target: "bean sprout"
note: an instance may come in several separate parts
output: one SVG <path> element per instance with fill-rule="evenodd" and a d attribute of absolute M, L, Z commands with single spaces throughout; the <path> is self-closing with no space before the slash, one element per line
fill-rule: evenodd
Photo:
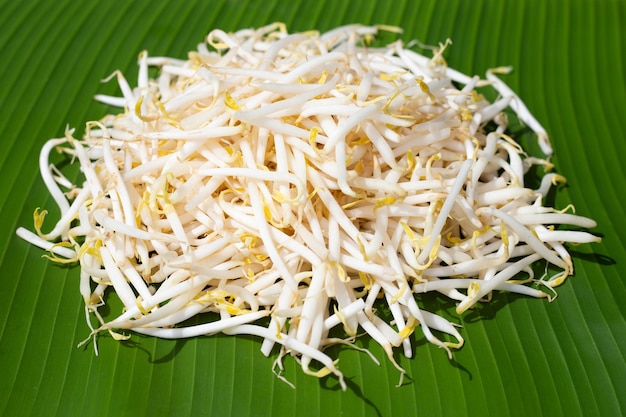
<path fill-rule="evenodd" d="M 360 329 L 382 346 L 392 363 L 404 374 L 393 356 L 393 349 L 402 345 L 406 357 L 411 355 L 411 335 L 419 325 L 426 339 L 448 351 L 464 342 L 455 324 L 419 306 L 424 293 L 439 292 L 456 301 L 459 315 L 500 290 L 540 298 L 574 272 L 573 265 L 564 243 L 598 242 L 599 238 L 585 231 L 562 229 L 562 224 L 591 229 L 595 221 L 544 206 L 547 191 L 563 177 L 548 173 L 537 190 L 526 188 L 524 175 L 535 165 L 549 168 L 552 150 L 545 130 L 513 91 L 491 70 L 484 81 L 449 68 L 442 56 L 448 42 L 437 48 L 432 59 L 406 48 L 400 40 L 382 48 L 370 45 L 371 37 L 381 28 L 352 25 L 321 33 L 288 34 L 282 23 L 228 34 L 217 29 L 185 60 L 139 54 L 138 87 L 132 88 L 120 72 L 113 73 L 123 96 L 95 96 L 102 103 L 123 108 L 122 112 L 88 124 L 83 139 L 75 139 L 73 130 L 44 144 L 40 157 L 41 176 L 63 215 L 50 233 L 41 231 L 46 212 L 35 211 L 35 233 L 19 228 L 18 236 L 50 252 L 52 261 L 80 263 L 80 287 L 93 340 L 104 330 L 120 341 L 129 337 L 124 330 L 165 338 L 184 338 L 217 333 L 257 335 L 264 340 L 261 351 L 268 356 L 279 345 L 278 369 L 285 354 L 293 355 L 306 373 L 320 377 L 333 374 L 343 389 L 347 388 L 336 362 L 324 352 L 325 347 L 339 343 L 352 345 Z M 508 108 L 537 135 L 546 159 L 528 156 L 506 132 Z M 56 147 L 80 165 L 85 181 L 74 186 L 49 161 L 49 153 Z M 100 314 L 106 290 L 116 293 L 125 309 L 110 321 Z M 530 267 L 542 259 L 558 272 L 535 279 Z M 491 104 L 476 90 L 491 86 L 501 95 Z M 157 79 L 148 78 L 151 65 L 161 70 Z M 201 317 L 199 324 L 188 325 L 190 317 Z"/>

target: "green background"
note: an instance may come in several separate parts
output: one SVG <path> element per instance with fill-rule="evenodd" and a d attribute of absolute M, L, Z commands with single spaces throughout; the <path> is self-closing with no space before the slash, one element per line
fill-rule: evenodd
<path fill-rule="evenodd" d="M 0 1 L 0 414 L 8 416 L 227 416 L 362 416 L 483 416 L 487 415 L 550 416 L 617 416 L 626 414 L 626 326 L 624 302 L 625 219 L 626 91 L 624 62 L 626 3 L 617 0 L 439 1 L 237 0 L 171 2 L 43 0 L 39 1 Z M 449 38 L 454 42 L 445 54 L 450 66 L 471 74 L 483 74 L 490 66 L 513 65 L 516 71 L 504 78 L 549 131 L 555 150 L 555 169 L 569 179 L 554 201 L 560 209 L 573 201 L 579 214 L 596 218 L 603 243 L 572 247 L 576 275 L 559 288 L 559 297 L 553 302 L 503 295 L 460 318 L 455 316 L 450 304 L 435 297 L 424 302 L 461 324 L 466 344 L 449 362 L 444 352 L 424 342 L 418 331 L 414 359 L 398 358 L 411 380 L 396 389 L 398 375 L 378 347 L 363 341 L 382 362 L 376 367 L 364 353 L 335 349 L 348 382 L 348 392 L 341 392 L 333 379 L 318 380 L 304 375 L 293 360 L 286 359 L 286 377 L 296 385 L 295 391 L 271 374 L 272 360 L 259 354 L 260 342 L 253 338 L 220 336 L 182 341 L 167 341 L 137 336 L 122 344 L 104 336 L 99 340 L 100 355 L 96 358 L 91 345 L 77 349 L 76 344 L 88 336 L 78 284 L 78 269 L 55 266 L 41 258 L 42 252 L 15 237 L 17 226 L 31 226 L 34 207 L 54 208 L 38 173 L 38 150 L 48 138 L 61 136 L 67 123 L 81 132 L 86 121 L 100 118 L 110 109 L 91 100 L 95 93 L 116 93 L 115 83 L 101 84 L 100 80 L 120 68 L 134 85 L 138 52 L 185 58 L 212 28 L 231 30 L 274 22 L 285 21 L 291 31 L 311 29 L 326 30 L 345 23 L 381 23 L 403 26 L 405 40 L 416 39 L 432 45 Z"/>

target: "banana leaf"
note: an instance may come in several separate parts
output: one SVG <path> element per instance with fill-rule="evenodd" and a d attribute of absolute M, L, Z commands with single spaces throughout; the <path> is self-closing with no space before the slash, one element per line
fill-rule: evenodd
<path fill-rule="evenodd" d="M 416 1 L 334 0 L 93 1 L 39 0 L 24 2 L 1 0 L 0 5 L 0 399 L 0 414 L 8 416 L 295 416 L 485 416 L 614 416 L 626 414 L 626 287 L 623 276 L 626 247 L 625 199 L 626 104 L 626 3 L 619 0 Z M 47 139 L 62 136 L 67 125 L 76 128 L 79 135 L 86 121 L 97 120 L 112 109 L 93 100 L 94 93 L 116 94 L 116 85 L 101 81 L 118 68 L 132 79 L 140 52 L 183 58 L 214 28 L 232 31 L 246 27 L 257 27 L 276 21 L 286 22 L 289 31 L 326 30 L 348 23 L 397 25 L 405 29 L 402 38 L 433 46 L 451 39 L 445 57 L 450 66 L 466 73 L 483 75 L 487 69 L 504 65 L 515 68 L 505 79 L 550 133 L 554 149 L 554 169 L 569 180 L 554 196 L 554 205 L 561 209 L 573 202 L 577 214 L 595 218 L 602 243 L 571 246 L 576 274 L 558 288 L 558 297 L 552 302 L 499 293 L 490 301 L 458 317 L 451 302 L 433 295 L 422 302 L 459 325 L 466 344 L 449 359 L 444 351 L 426 342 L 418 331 L 414 336 L 414 358 L 395 358 L 407 371 L 406 383 L 396 388 L 399 374 L 376 343 L 363 339 L 359 343 L 381 360 L 379 367 L 365 353 L 345 348 L 332 348 L 349 385 L 344 393 L 333 378 L 318 379 L 303 374 L 295 361 L 285 360 L 285 377 L 295 385 L 295 390 L 274 376 L 271 370 L 275 356 L 263 357 L 258 338 L 220 335 L 175 341 L 133 335 L 126 343 L 102 336 L 97 357 L 91 344 L 76 346 L 89 335 L 78 285 L 79 267 L 51 264 L 41 251 L 15 236 L 17 226 L 32 227 L 34 207 L 42 207 L 59 216 L 38 172 L 38 151 Z M 77 168 L 67 167 L 78 178 Z M 111 309 L 122 308 L 112 300 Z"/>

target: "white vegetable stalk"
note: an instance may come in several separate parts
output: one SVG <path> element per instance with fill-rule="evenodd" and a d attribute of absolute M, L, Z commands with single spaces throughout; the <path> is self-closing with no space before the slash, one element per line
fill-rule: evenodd
<path fill-rule="evenodd" d="M 289 353 L 297 358 L 305 373 L 320 377 L 333 374 L 345 390 L 345 383 L 336 362 L 322 351 L 330 344 L 351 344 L 362 333 L 379 343 L 402 374 L 392 354 L 399 346 L 410 357 L 418 325 L 427 340 L 449 351 L 464 344 L 456 325 L 419 305 L 434 290 L 458 302 L 458 313 L 488 299 L 493 291 L 507 291 L 540 298 L 548 295 L 540 289 L 559 285 L 574 269 L 565 244 L 600 241 L 594 234 L 561 226 L 595 227 L 592 220 L 543 206 L 543 196 L 563 177 L 548 173 L 536 191 L 524 187 L 524 174 L 533 165 L 551 166 L 548 161 L 527 155 L 506 133 L 506 111 L 512 111 L 537 134 L 546 156 L 552 152 L 546 132 L 520 99 L 492 70 L 485 81 L 448 68 L 442 56 L 446 43 L 429 58 L 406 48 L 399 40 L 386 48 L 366 45 L 379 28 L 351 25 L 323 33 L 288 34 L 283 24 L 229 33 L 215 29 L 187 60 L 139 55 L 138 87 L 132 88 L 121 73 L 114 72 L 122 96 L 95 96 L 101 102 L 124 109 L 119 114 L 88 123 L 85 136 L 77 140 L 70 129 L 62 139 L 52 139 L 43 146 L 40 158 L 41 175 L 62 216 L 49 234 L 41 231 L 46 212 L 35 211 L 35 233 L 19 227 L 19 237 L 50 252 L 50 260 L 81 264 L 80 285 L 92 338 L 105 330 L 118 340 L 129 338 L 119 330 L 167 338 L 185 338 L 218 333 L 254 335 L 264 339 L 261 350 L 267 356 L 278 346 L 280 358 Z M 48 159 L 55 147 L 79 164 L 85 179 L 81 186 L 73 186 Z M 107 291 L 115 293 L 125 307 L 110 318 L 100 315 Z M 546 280 L 535 280 L 530 265 L 542 259 L 560 271 Z M 502 96 L 494 103 L 488 103 L 476 89 L 492 87 Z M 151 65 L 161 71 L 156 81 L 148 78 Z M 200 324 L 187 325 L 191 317 L 200 317 Z"/>

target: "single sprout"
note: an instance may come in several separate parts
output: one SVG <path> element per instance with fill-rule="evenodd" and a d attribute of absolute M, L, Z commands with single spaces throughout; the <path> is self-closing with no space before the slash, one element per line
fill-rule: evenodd
<path fill-rule="evenodd" d="M 582 230 L 568 230 L 560 225 L 593 228 L 595 221 L 543 205 L 546 193 L 565 178 L 553 173 L 545 175 L 538 190 L 525 187 L 524 176 L 534 165 L 549 170 L 552 150 L 545 130 L 516 94 L 496 74 L 510 71 L 505 67 L 489 71 L 484 80 L 450 69 L 442 56 L 450 41 L 434 49 L 432 59 L 409 49 L 399 40 L 386 47 L 373 47 L 372 38 L 380 30 L 402 31 L 398 28 L 351 25 L 329 31 L 289 34 L 282 23 L 230 33 L 215 29 L 187 60 L 139 54 L 138 87 L 132 88 L 120 71 L 113 72 L 122 96 L 96 96 L 97 101 L 122 108 L 121 112 L 87 124 L 85 136 L 78 140 L 69 128 L 64 138 L 48 140 L 40 154 L 41 175 L 62 216 L 48 234 L 42 231 L 46 211 L 35 210 L 35 233 L 19 227 L 18 236 L 50 252 L 51 261 L 80 263 L 80 287 L 92 340 L 103 330 L 119 341 L 130 337 L 123 330 L 165 338 L 183 338 L 219 333 L 256 335 L 264 340 L 260 350 L 268 356 L 278 344 L 277 375 L 287 354 L 294 356 L 305 373 L 319 377 L 334 375 L 344 390 L 346 386 L 337 362 L 323 350 L 334 343 L 351 346 L 364 333 L 380 344 L 402 377 L 405 373 L 392 356 L 399 346 L 410 357 L 417 326 L 426 339 L 449 352 L 465 343 L 455 324 L 418 306 L 425 293 L 438 292 L 456 301 L 459 314 L 500 291 L 553 299 L 553 288 L 574 271 L 565 243 L 598 242 L 599 238 Z M 546 158 L 529 155 L 507 134 L 508 110 L 535 132 Z M 74 185 L 48 160 L 55 147 L 79 163 L 85 182 Z M 115 292 L 125 307 L 115 318 L 104 318 L 100 313 L 107 291 Z M 535 280 L 531 265 L 542 260 L 558 272 Z M 492 104 L 477 89 L 494 88 L 500 97 Z M 159 69 L 158 79 L 149 79 L 149 67 Z M 201 317 L 193 326 L 185 324 L 193 316 Z"/>

